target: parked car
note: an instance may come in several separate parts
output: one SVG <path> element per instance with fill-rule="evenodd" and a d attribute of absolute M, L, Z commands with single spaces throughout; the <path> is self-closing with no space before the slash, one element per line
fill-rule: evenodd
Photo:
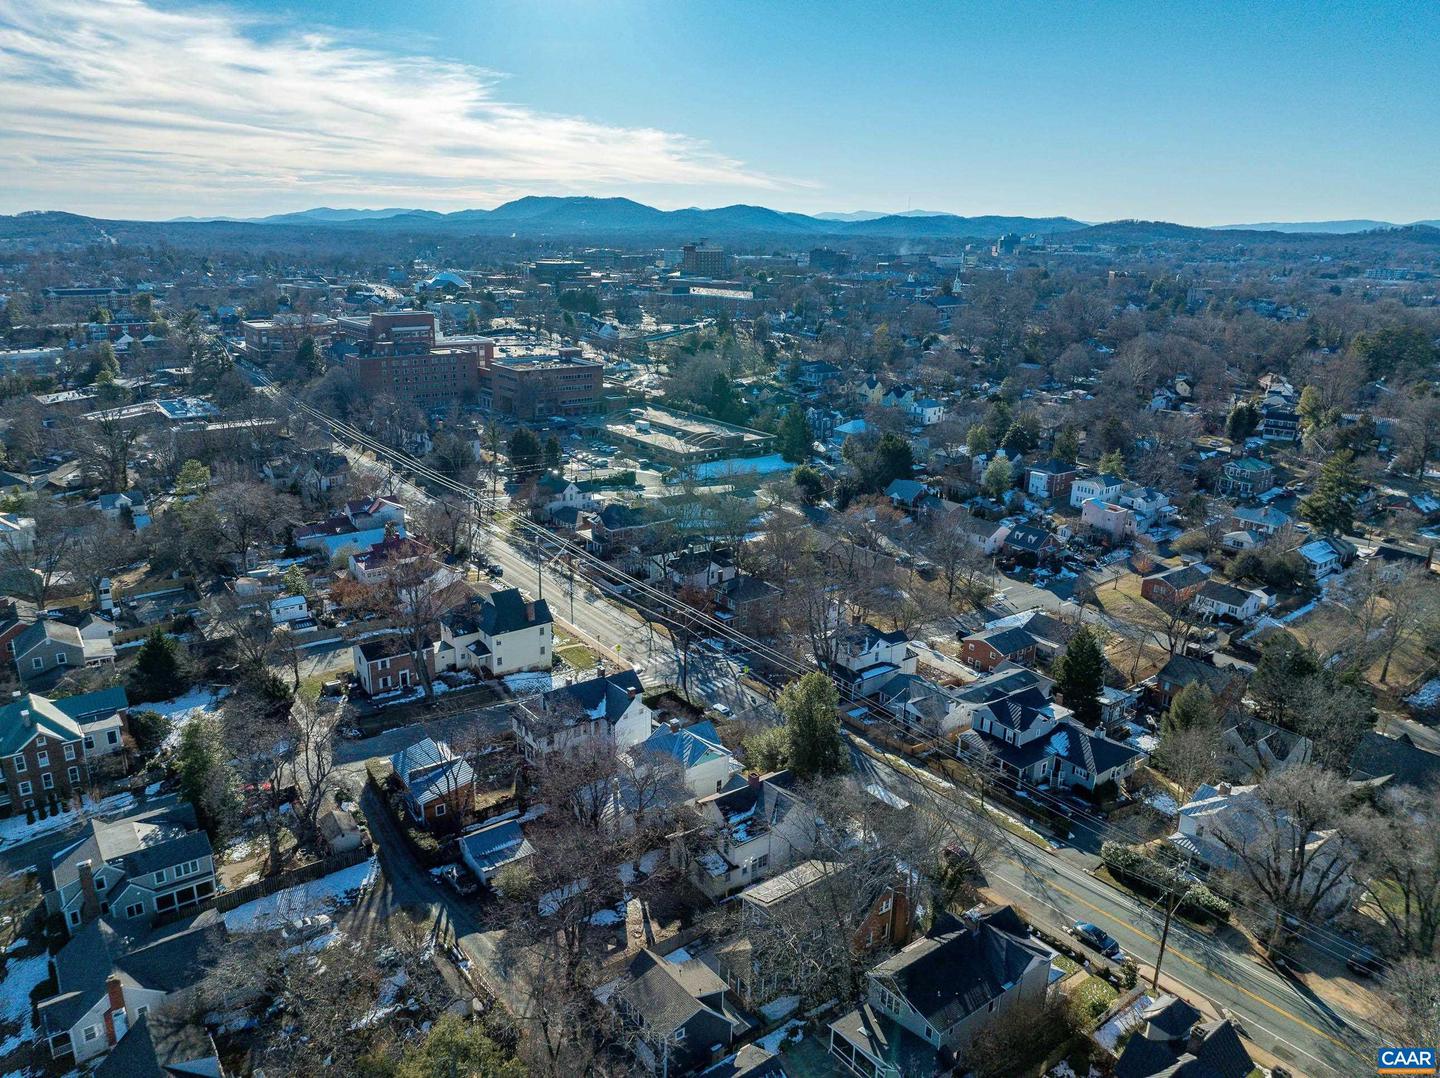
<path fill-rule="evenodd" d="M 1106 957 L 1118 960 L 1122 955 L 1120 946 L 1116 940 L 1097 926 L 1088 922 L 1076 921 L 1070 929 L 1070 934 L 1093 948 Z"/>
<path fill-rule="evenodd" d="M 1346 959 L 1346 965 L 1349 970 L 1359 976 L 1369 978 L 1379 977 L 1386 972 L 1388 965 L 1383 957 L 1368 948 L 1363 948 L 1349 954 Z"/>
<path fill-rule="evenodd" d="M 727 705 L 723 703 L 716 703 L 712 705 L 712 709 L 723 717 L 730 717 L 733 713 L 732 709 Z"/>
<path fill-rule="evenodd" d="M 503 567 L 498 564 L 491 564 L 486 566 L 485 571 L 486 575 L 493 579 L 497 579 L 503 577 Z"/>
<path fill-rule="evenodd" d="M 479 884 L 471 873 L 464 867 L 458 864 L 451 864 L 445 866 L 439 873 L 440 878 L 462 896 L 472 896 L 479 890 Z"/>
<path fill-rule="evenodd" d="M 332 918 L 324 913 L 295 919 L 281 928 L 281 938 L 291 943 L 302 943 L 326 934 L 333 928 Z"/>

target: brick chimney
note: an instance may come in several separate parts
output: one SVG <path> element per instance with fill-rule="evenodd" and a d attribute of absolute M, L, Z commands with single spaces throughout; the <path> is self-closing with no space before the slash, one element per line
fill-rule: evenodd
<path fill-rule="evenodd" d="M 750 771 L 746 777 L 748 786 L 753 790 L 758 791 L 761 785 L 761 779 L 758 771 Z"/>
<path fill-rule="evenodd" d="M 88 922 L 100 916 L 100 901 L 94 878 L 92 862 L 87 859 L 78 863 L 77 869 L 82 895 L 81 912 L 82 922 Z"/>
<path fill-rule="evenodd" d="M 127 1029 L 116 1030 L 115 1017 L 117 1012 L 123 1013 L 125 1009 L 124 991 L 120 978 L 113 973 L 106 979 L 107 1005 L 104 1020 L 108 1045 L 114 1047 Z"/>

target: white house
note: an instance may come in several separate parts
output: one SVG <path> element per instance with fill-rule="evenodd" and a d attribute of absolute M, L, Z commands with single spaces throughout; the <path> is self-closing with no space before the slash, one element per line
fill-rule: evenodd
<path fill-rule="evenodd" d="M 1206 582 L 1192 600 L 1192 609 L 1205 618 L 1212 620 L 1224 618 L 1239 622 L 1245 622 L 1258 615 L 1265 604 L 1265 596 L 1257 592 L 1212 580 Z"/>
<path fill-rule="evenodd" d="M 910 402 L 905 406 L 908 415 L 923 426 L 935 425 L 943 420 L 947 413 L 945 405 L 939 401 L 932 398 L 921 398 Z"/>
<path fill-rule="evenodd" d="M 680 767 L 686 789 L 692 797 L 704 797 L 721 791 L 732 775 L 742 770 L 740 763 L 721 741 L 713 725 L 707 721 L 683 728 L 672 729 L 667 726 L 657 730 L 634 750 L 642 759 L 647 754 L 675 760 Z"/>
<path fill-rule="evenodd" d="M 1124 479 L 1108 473 L 1077 478 L 1072 481 L 1070 489 L 1070 506 L 1079 509 L 1088 499 L 1097 498 L 1103 501 L 1112 501 L 1117 498 L 1124 485 Z"/>
<path fill-rule="evenodd" d="M 527 670 L 549 670 L 553 660 L 553 620 L 545 599 L 529 600 L 515 587 L 484 596 L 446 613 L 440 620 L 440 638 L 436 653 L 436 668 L 441 671 L 470 670 L 496 676 Z"/>
<path fill-rule="evenodd" d="M 303 619 L 310 616 L 307 597 L 303 595 L 282 595 L 270 600 L 268 606 L 272 624 L 279 625 Z"/>
<path fill-rule="evenodd" d="M 625 670 L 606 676 L 599 676 L 545 693 L 532 703 L 515 707 L 512 712 L 512 725 L 523 754 L 531 761 L 557 751 L 569 752 L 591 741 L 607 742 L 621 752 L 642 742 L 650 735 L 653 724 L 653 713 L 643 700 L 643 685 L 633 670 Z"/>
<path fill-rule="evenodd" d="M 810 855 L 814 848 L 816 819 L 814 811 L 793 793 L 794 777 L 788 770 L 764 775 L 733 776 L 726 790 L 699 799 L 695 804 L 710 840 L 696 857 L 685 835 L 674 835 L 671 847 L 671 864 L 687 872 L 693 882 L 711 898 L 719 899 L 780 872 Z"/>

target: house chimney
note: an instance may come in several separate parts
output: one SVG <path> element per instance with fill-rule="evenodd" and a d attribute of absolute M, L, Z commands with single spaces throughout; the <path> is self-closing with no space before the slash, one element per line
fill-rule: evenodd
<path fill-rule="evenodd" d="M 760 774 L 756 771 L 750 771 L 746 777 L 748 786 L 753 790 L 759 791 L 761 783 Z"/>
<path fill-rule="evenodd" d="M 77 865 L 78 876 L 82 894 L 81 915 L 83 922 L 89 922 L 100 915 L 100 901 L 94 878 L 92 862 L 87 859 L 80 861 Z"/>
<path fill-rule="evenodd" d="M 125 1008 L 125 1002 L 123 985 L 118 975 L 112 973 L 107 979 L 106 986 L 109 1007 L 111 1011 L 119 1010 Z"/>
<path fill-rule="evenodd" d="M 1226 781 L 1218 784 L 1216 788 L 1218 793 L 1222 796 L 1229 796 L 1232 791 L 1232 786 L 1230 782 Z"/>
<path fill-rule="evenodd" d="M 24 727 L 29 727 L 33 725 L 33 720 L 29 707 L 20 709 L 19 715 L 21 723 Z"/>
<path fill-rule="evenodd" d="M 1198 1023 L 1190 1030 L 1187 1040 L 1186 1050 L 1189 1054 L 1199 1057 L 1204 1047 L 1205 1037 L 1202 1024 Z"/>
<path fill-rule="evenodd" d="M 668 728 L 671 733 L 678 733 L 680 726 L 678 719 L 672 718 L 666 720 Z"/>

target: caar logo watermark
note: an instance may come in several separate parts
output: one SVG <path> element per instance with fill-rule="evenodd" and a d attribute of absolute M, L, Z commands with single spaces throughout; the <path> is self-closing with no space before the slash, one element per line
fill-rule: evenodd
<path fill-rule="evenodd" d="M 1436 1049 L 1428 1047 L 1384 1047 L 1377 1050 L 1377 1075 L 1437 1075 Z"/>

